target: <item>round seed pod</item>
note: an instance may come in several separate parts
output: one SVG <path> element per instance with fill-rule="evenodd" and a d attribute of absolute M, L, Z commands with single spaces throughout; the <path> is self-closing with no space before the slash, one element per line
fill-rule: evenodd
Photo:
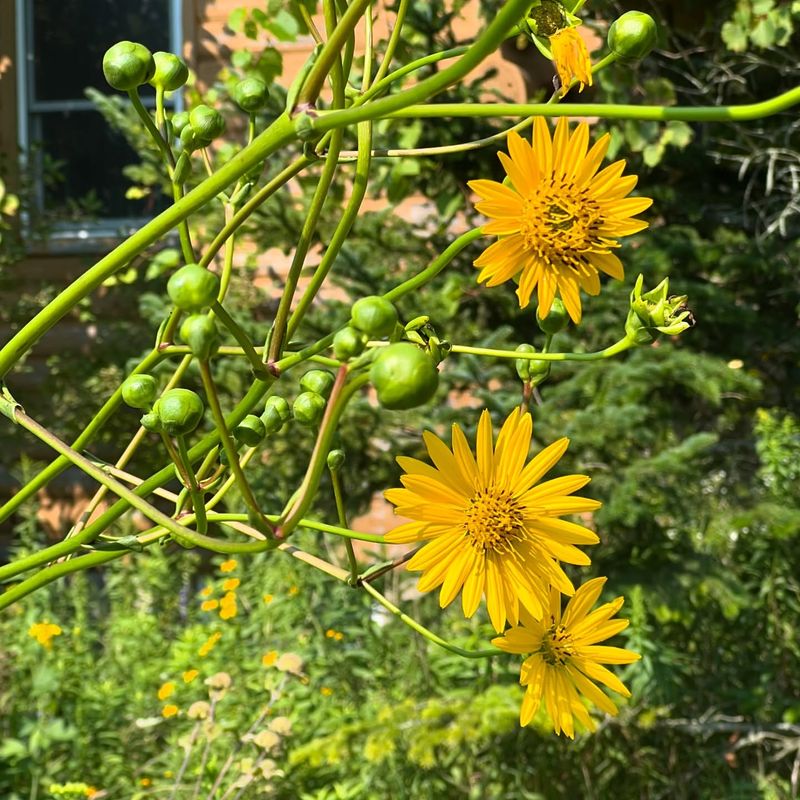
<path fill-rule="evenodd" d="M 180 57 L 172 53 L 162 51 L 158 51 L 152 54 L 155 65 L 154 73 L 147 82 L 155 88 L 161 88 L 166 91 L 174 91 L 182 87 L 188 79 L 189 73 L 187 65 Z"/>
<path fill-rule="evenodd" d="M 316 369 L 312 369 L 304 374 L 300 380 L 300 387 L 305 391 L 314 392 L 326 398 L 328 397 L 335 381 L 335 376 L 326 370 Z"/>
<path fill-rule="evenodd" d="M 225 129 L 225 120 L 219 112 L 207 105 L 201 104 L 191 110 L 189 116 L 189 122 L 197 140 L 201 143 L 208 144 L 223 133 Z"/>
<path fill-rule="evenodd" d="M 136 374 L 128 377 L 123 383 L 121 387 L 121 391 L 123 400 L 127 405 L 133 408 L 142 409 L 149 408 L 155 399 L 157 394 L 157 385 L 155 380 L 150 374 Z"/>
<path fill-rule="evenodd" d="M 428 402 L 436 392 L 439 377 L 435 363 L 428 354 L 413 344 L 406 342 L 400 342 L 384 348 L 374 361 L 370 370 L 370 379 L 375 387 L 380 404 L 385 408 L 393 410 L 403 410 L 413 408 Z"/>
<path fill-rule="evenodd" d="M 102 69 L 107 82 L 112 88 L 122 91 L 128 91 L 134 89 L 148 81 L 155 71 L 155 63 L 151 52 L 143 45 L 128 41 L 121 41 L 111 46 L 104 55 Z"/>
<path fill-rule="evenodd" d="M 217 328 L 213 319 L 204 314 L 194 314 L 187 317 L 181 325 L 179 333 L 182 340 L 190 347 L 192 354 L 200 360 L 205 361 L 218 349 L 219 339 Z"/>
<path fill-rule="evenodd" d="M 658 32 L 655 21 L 649 14 L 639 11 L 628 11 L 615 20 L 609 28 L 607 41 L 610 49 L 621 61 L 635 61 L 640 60 L 647 56 L 657 44 Z"/>
<path fill-rule="evenodd" d="M 397 311 L 391 302 L 380 296 L 370 296 L 360 299 L 354 303 L 351 309 L 351 323 L 353 327 L 365 333 L 370 337 L 381 338 L 389 335 L 393 332 L 398 320 Z"/>
<path fill-rule="evenodd" d="M 219 290 L 219 278 L 213 273 L 197 264 L 187 264 L 174 273 L 170 278 L 167 284 L 167 291 L 172 302 L 180 309 L 187 312 L 198 312 L 210 306 L 216 298 Z"/>
<path fill-rule="evenodd" d="M 325 410 L 326 404 L 325 398 L 314 392 L 310 392 L 306 391 L 298 395 L 294 402 L 292 407 L 293 415 L 296 421 L 301 424 L 309 427 L 316 426 L 321 420 Z"/>
<path fill-rule="evenodd" d="M 168 435 L 184 435 L 190 433 L 197 427 L 203 416 L 204 410 L 203 402 L 197 393 L 183 388 L 176 388 L 165 392 L 159 399 L 154 408 L 163 429 Z"/>
<path fill-rule="evenodd" d="M 267 103 L 269 96 L 269 91 L 265 82 L 258 78 L 252 77 L 243 80 L 236 84 L 233 90 L 232 95 L 234 102 L 244 111 L 248 113 L 254 113 L 262 109 Z"/>

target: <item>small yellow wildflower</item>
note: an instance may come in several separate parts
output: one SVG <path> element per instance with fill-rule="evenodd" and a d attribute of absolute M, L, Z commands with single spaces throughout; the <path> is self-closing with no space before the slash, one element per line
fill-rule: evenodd
<path fill-rule="evenodd" d="M 588 565 L 591 559 L 574 545 L 591 545 L 600 541 L 595 533 L 575 523 L 559 519 L 563 515 L 590 512 L 601 506 L 598 501 L 572 495 L 591 480 L 584 475 L 569 475 L 542 482 L 542 478 L 558 463 L 569 443 L 566 437 L 554 442 L 527 463 L 532 431 L 531 415 L 515 407 L 506 420 L 494 444 L 490 412 L 483 411 L 477 428 L 476 457 L 458 424 L 452 426 L 452 449 L 432 433 L 425 430 L 423 437 L 434 466 L 403 456 L 396 460 L 407 472 L 401 479 L 404 488 L 386 491 L 386 498 L 397 506 L 396 513 L 412 520 L 390 531 L 385 538 L 388 543 L 425 543 L 408 564 L 407 569 L 422 572 L 417 588 L 424 593 L 441 585 L 439 600 L 442 609 L 454 601 L 460 591 L 464 616 L 472 617 L 485 597 L 490 620 L 498 634 L 504 630 L 507 621 L 516 626 L 521 607 L 540 620 L 548 603 L 549 586 L 571 596 L 576 591 L 560 563 Z"/>
<path fill-rule="evenodd" d="M 262 599 L 265 604 L 269 604 L 273 602 L 274 598 L 273 594 L 265 593 L 262 597 Z"/>
<path fill-rule="evenodd" d="M 159 700 L 163 701 L 169 698 L 173 694 L 175 690 L 175 686 L 174 682 L 165 682 L 159 689 L 157 695 Z"/>
<path fill-rule="evenodd" d="M 47 650 L 52 650 L 52 639 L 56 636 L 60 636 L 63 632 L 60 626 L 46 621 L 45 622 L 32 624 L 27 633 Z"/>
<path fill-rule="evenodd" d="M 171 770 L 167 770 L 163 772 L 163 777 L 169 779 L 173 777 L 174 777 L 174 772 Z"/>
<path fill-rule="evenodd" d="M 230 578 L 225 580 L 223 584 L 223 590 L 227 592 L 234 591 L 239 586 L 241 582 L 239 578 Z"/>
<path fill-rule="evenodd" d="M 329 697 L 333 695 L 333 689 L 329 688 L 331 687 L 329 687 L 325 686 L 321 687 L 320 692 L 324 697 Z"/>
<path fill-rule="evenodd" d="M 342 641 L 345 635 L 341 632 L 336 632 L 334 637 L 336 641 Z"/>
<path fill-rule="evenodd" d="M 221 632 L 214 632 L 199 649 L 197 654 L 201 657 L 204 657 L 210 653 L 222 636 Z"/>
<path fill-rule="evenodd" d="M 213 587 L 211 586 L 205 586 L 200 592 L 200 596 L 205 597 L 209 597 L 213 592 Z"/>
<path fill-rule="evenodd" d="M 560 93 L 562 97 L 568 93 L 573 77 L 579 81 L 579 91 L 583 91 L 585 85 L 593 86 L 591 62 L 587 47 L 583 38 L 575 27 L 568 27 L 558 31 L 549 37 L 549 42 L 560 85 Z"/>
<path fill-rule="evenodd" d="M 221 619 L 225 620 L 230 619 L 236 616 L 238 611 L 236 597 L 235 593 L 231 592 L 227 592 L 222 598 L 220 602 L 220 610 L 219 615 Z"/>
<path fill-rule="evenodd" d="M 325 634 L 327 638 L 334 638 L 337 632 L 333 629 L 328 629 Z"/>
<path fill-rule="evenodd" d="M 182 678 L 184 682 L 188 684 L 194 680 L 199 674 L 199 670 L 195 669 L 190 669 L 182 673 Z"/>
<path fill-rule="evenodd" d="M 237 567 L 238 563 L 237 563 L 236 559 L 229 559 L 220 564 L 220 571 L 224 573 L 228 573 L 234 571 Z"/>
<path fill-rule="evenodd" d="M 506 630 L 503 636 L 493 639 L 492 643 L 506 652 L 529 654 L 521 668 L 520 683 L 527 687 L 520 712 L 520 724 L 526 727 L 534 717 L 543 699 L 556 733 L 574 738 L 574 717 L 589 731 L 595 730 L 596 724 L 589 714 L 579 695 L 584 695 L 590 702 L 610 715 L 617 715 L 618 708 L 597 685 L 595 681 L 626 697 L 630 697 L 629 689 L 603 664 L 628 664 L 640 659 L 639 655 L 626 649 L 598 644 L 625 629 L 629 621 L 624 619 L 612 619 L 622 606 L 625 599 L 620 597 L 591 611 L 607 579 L 596 578 L 582 585 L 569 601 L 562 616 L 560 593 L 551 587 L 549 601 L 549 614 L 540 622 L 522 611 L 520 625 Z"/>
<path fill-rule="evenodd" d="M 151 779 L 147 777 L 144 777 L 139 780 L 139 785 L 143 787 L 148 787 L 153 784 Z"/>
<path fill-rule="evenodd" d="M 162 716 L 165 718 L 169 718 L 174 716 L 178 714 L 179 710 L 178 706 L 171 704 L 167 704 L 162 709 Z"/>
<path fill-rule="evenodd" d="M 202 602 L 201 607 L 201 611 L 212 611 L 218 608 L 219 604 L 218 600 L 214 599 L 210 599 Z"/>
<path fill-rule="evenodd" d="M 291 585 L 288 591 L 289 596 L 296 596 L 299 592 L 299 587 L 296 585 Z"/>
<path fill-rule="evenodd" d="M 87 786 L 85 790 L 85 794 L 87 798 L 93 798 L 99 794 L 100 790 L 93 786 Z"/>
<path fill-rule="evenodd" d="M 278 659 L 278 651 L 272 650 L 264 654 L 261 659 L 262 665 L 266 667 L 270 667 L 274 665 Z"/>

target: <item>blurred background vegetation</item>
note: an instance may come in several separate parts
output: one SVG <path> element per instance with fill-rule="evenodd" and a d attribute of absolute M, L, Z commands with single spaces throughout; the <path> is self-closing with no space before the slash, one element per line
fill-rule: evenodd
<path fill-rule="evenodd" d="M 800 428 L 798 398 L 800 271 L 797 114 L 793 111 L 742 126 L 633 123 L 596 124 L 613 135 L 613 148 L 640 177 L 639 192 L 655 198 L 649 229 L 624 246 L 625 283 L 607 282 L 600 297 L 586 304 L 584 323 L 557 338 L 560 349 L 597 350 L 621 337 L 629 292 L 640 271 L 648 288 L 669 275 L 673 292 L 687 295 L 698 325 L 688 333 L 608 363 L 554 366 L 533 410 L 536 446 L 566 434 L 572 441 L 563 469 L 591 474 L 590 494 L 604 502 L 594 521 L 601 536 L 589 573 L 609 576 L 609 594 L 625 594 L 632 624 L 623 644 L 644 655 L 623 674 L 634 698 L 593 736 L 564 741 L 537 724 L 519 729 L 518 663 L 504 658 L 472 662 L 437 650 L 355 592 L 278 555 L 242 560 L 225 573 L 218 558 L 168 547 L 54 584 L 0 617 L 0 796 L 9 800 L 54 796 L 49 784 L 82 781 L 110 797 L 443 798 L 795 798 L 800 786 Z M 637 67 L 615 66 L 600 74 L 592 94 L 599 100 L 701 104 L 753 102 L 795 86 L 800 48 L 800 3 L 755 0 L 698 4 L 680 0 L 641 7 L 661 19 L 660 50 Z M 478 151 L 445 158 L 379 162 L 371 191 L 389 204 L 362 216 L 334 268 L 334 279 L 352 297 L 384 291 L 423 266 L 451 240 L 453 221 L 470 210 L 464 180 L 501 174 L 492 152 Z M 444 432 L 455 419 L 473 431 L 478 413 L 448 400 L 489 407 L 497 423 L 519 398 L 520 385 L 510 365 L 458 356 L 445 363 L 438 400 L 412 413 L 378 412 L 365 400 L 353 405 L 342 430 L 349 514 L 363 513 L 375 493 L 397 483 L 396 454 L 421 455 L 421 427 Z M 67 437 L 76 433 L 140 354 L 165 309 L 164 279 L 174 253 L 154 252 L 108 291 L 139 305 L 140 318 L 106 330 L 91 360 L 53 356 L 48 392 L 25 399 L 28 410 Z M 479 290 L 471 264 L 476 248 L 399 307 L 405 319 L 428 313 L 441 335 L 454 342 L 486 345 L 542 344 L 531 310 L 520 312 L 510 289 Z M 312 436 L 290 428 L 270 441 L 270 459 L 252 470 L 259 494 L 268 508 L 278 508 L 299 481 Z M 464 647 L 481 647 L 492 633 L 484 617 L 463 621 L 456 608 L 440 614 L 435 597 L 416 597 L 413 578 L 398 573 L 386 579 L 385 589 L 421 621 Z M 303 195 L 268 203 L 248 223 L 247 236 L 257 250 L 292 247 L 314 177 L 301 180 Z M 442 124 L 378 125 L 376 146 L 414 147 L 477 139 L 499 129 L 496 122 L 461 120 Z M 415 0 L 401 59 L 456 44 L 450 19 L 441 0 Z M 241 75 L 257 72 L 273 83 L 273 117 L 283 107 L 279 56 L 268 47 L 260 58 L 238 53 L 205 98 L 236 115 L 226 91 Z M 124 132 L 141 156 L 126 172 L 134 186 L 158 187 L 154 155 L 123 103 L 94 95 L 109 122 Z M 244 266 L 233 285 L 240 320 L 260 339 L 274 308 Z M 17 516 L 7 547 L 9 557 L 42 545 L 45 537 L 32 503 Z M 348 303 L 330 300 L 313 313 L 300 338 L 309 339 L 348 319 Z M 115 454 L 136 426 L 136 414 L 122 413 L 95 448 Z M 410 223 L 392 211 L 392 205 L 417 192 L 429 199 L 425 219 Z M 599 30 L 630 4 L 594 1 L 586 24 Z M 219 377 L 232 397 L 240 396 L 247 377 L 235 364 L 219 363 Z M 247 12 L 230 21 L 254 39 L 262 36 L 270 18 Z M 0 312 L 8 323 L 26 319 L 48 289 Z M 474 100 L 484 92 L 480 78 L 441 96 L 442 101 Z M 62 628 L 45 647 L 28 634 L 30 625 L 47 620 Z M 236 616 L 223 620 L 212 602 L 231 590 L 236 596 Z M 299 533 L 304 547 L 343 556 L 310 532 Z M 143 473 L 163 460 L 155 450 L 136 459 L 131 471 Z M 315 513 L 333 520 L 333 499 L 324 487 Z M 318 234 L 323 243 L 336 224 L 336 196 Z M 9 466 L 20 480 L 38 467 L 24 458 Z M 13 230 L 3 232 L 8 264 L 13 256 Z M 213 725 L 200 717 L 210 710 L 192 703 L 213 700 Z M 219 225 L 219 211 L 210 207 L 204 225 Z"/>

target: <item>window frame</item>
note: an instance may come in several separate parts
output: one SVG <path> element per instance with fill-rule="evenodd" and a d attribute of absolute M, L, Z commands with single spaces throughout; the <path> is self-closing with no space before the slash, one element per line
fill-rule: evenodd
<path fill-rule="evenodd" d="M 76 111 L 97 110 L 89 99 L 38 101 L 34 100 L 33 0 L 15 0 L 15 32 L 17 59 L 16 82 L 17 138 L 20 165 L 23 170 L 27 168 L 31 134 L 31 115 L 50 111 Z M 150 217 L 111 217 L 87 221 L 57 223 L 51 228 L 44 249 L 49 252 L 74 253 L 97 249 L 100 244 L 117 242 L 142 226 Z M 166 0 L 168 6 L 170 51 L 182 54 L 184 42 L 184 0 Z M 184 108 L 183 93 L 178 91 L 172 94 L 170 105 L 176 112 Z M 35 183 L 35 205 L 40 209 L 43 205 L 43 186 L 38 176 Z M 30 221 L 27 214 L 23 214 L 20 221 L 25 229 L 29 229 Z M 154 106 L 154 98 L 142 98 L 146 106 Z"/>

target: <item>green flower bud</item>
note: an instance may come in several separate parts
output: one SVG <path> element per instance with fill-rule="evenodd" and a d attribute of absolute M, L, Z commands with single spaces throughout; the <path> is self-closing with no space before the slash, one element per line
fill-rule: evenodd
<path fill-rule="evenodd" d="M 267 400 L 265 404 L 265 410 L 274 410 L 278 415 L 282 423 L 284 423 L 291 419 L 292 413 L 288 401 L 283 397 L 276 395 L 272 395 Z"/>
<path fill-rule="evenodd" d="M 658 32 L 656 24 L 652 17 L 646 13 L 632 10 L 623 14 L 611 24 L 608 33 L 608 45 L 611 51 L 622 61 L 633 61 L 640 60 L 647 56 L 656 45 L 658 36 Z"/>
<path fill-rule="evenodd" d="M 184 183 L 191 173 L 191 159 L 185 150 L 180 155 L 177 160 L 175 169 L 172 176 L 174 184 L 180 184 Z"/>
<path fill-rule="evenodd" d="M 244 111 L 250 113 L 254 113 L 262 109 L 267 103 L 269 96 L 269 91 L 267 85 L 259 78 L 251 77 L 243 80 L 236 84 L 232 93 L 232 97 L 235 103 Z"/>
<path fill-rule="evenodd" d="M 375 387 L 380 404 L 386 409 L 401 410 L 413 408 L 428 402 L 434 395 L 438 386 L 438 372 L 434 363 L 430 356 L 418 347 L 408 342 L 399 342 L 383 348 L 373 363 L 370 372 L 370 379 Z"/>
<path fill-rule="evenodd" d="M 121 391 L 123 400 L 127 405 L 133 408 L 142 409 L 149 408 L 155 399 L 157 394 L 157 385 L 155 380 L 151 375 L 145 374 L 137 374 L 129 377 L 124 381 L 121 387 Z"/>
<path fill-rule="evenodd" d="M 304 374 L 300 380 L 300 387 L 305 391 L 314 392 L 326 398 L 328 397 L 335 381 L 335 377 L 329 371 L 318 369 L 313 369 Z"/>
<path fill-rule="evenodd" d="M 643 276 L 639 275 L 630 297 L 630 308 L 625 325 L 626 337 L 637 344 L 648 344 L 656 340 L 660 334 L 678 335 L 695 323 L 692 314 L 686 307 L 687 296 L 676 296 L 668 297 L 669 279 L 665 278 L 657 287 L 650 291 L 642 294 Z"/>
<path fill-rule="evenodd" d="M 188 123 L 180 132 L 180 136 L 181 144 L 185 152 L 191 153 L 203 145 L 198 139 L 194 131 Z"/>
<path fill-rule="evenodd" d="M 387 336 L 393 332 L 398 320 L 397 312 L 391 302 L 380 296 L 370 296 L 360 299 L 353 304 L 351 311 L 351 326 L 367 334 L 372 337 L 379 338 Z"/>
<path fill-rule="evenodd" d="M 264 439 L 267 434 L 265 423 L 257 416 L 251 414 L 246 416 L 238 426 L 234 429 L 233 433 L 236 440 L 239 444 L 244 444 L 251 447 L 258 445 Z"/>
<path fill-rule="evenodd" d="M 154 412 L 148 412 L 141 417 L 140 424 L 146 430 L 154 433 L 158 433 L 163 429 L 158 415 Z"/>
<path fill-rule="evenodd" d="M 570 318 L 562 300 L 559 298 L 554 298 L 548 315 L 543 319 L 539 316 L 538 309 L 536 314 L 537 323 L 541 331 L 549 335 L 554 335 L 565 329 L 569 324 Z"/>
<path fill-rule="evenodd" d="M 368 337 L 363 333 L 350 326 L 348 326 L 335 333 L 333 341 L 333 351 L 335 358 L 341 361 L 346 361 L 361 354 L 365 348 Z"/>
<path fill-rule="evenodd" d="M 174 114 L 171 118 L 173 129 L 176 135 L 180 135 L 189 123 L 189 113 L 186 111 L 182 111 Z"/>
<path fill-rule="evenodd" d="M 271 407 L 267 407 L 260 418 L 265 427 L 265 435 L 271 434 L 279 431 L 283 427 L 284 423 L 276 409 Z"/>
<path fill-rule="evenodd" d="M 218 349 L 219 339 L 217 328 L 213 319 L 204 314 L 194 314 L 187 317 L 180 326 L 180 337 L 191 349 L 193 355 L 201 361 L 205 361 Z"/>
<path fill-rule="evenodd" d="M 525 382 L 534 382 L 538 384 L 548 376 L 550 371 L 550 361 L 527 359 L 517 359 L 515 363 L 517 373 L 520 379 Z M 529 344 L 521 344 L 516 348 L 516 352 L 535 353 L 537 348 Z"/>
<path fill-rule="evenodd" d="M 128 91 L 134 89 L 148 81 L 155 71 L 155 63 L 152 55 L 148 49 L 140 44 L 127 41 L 123 41 L 115 44 L 108 49 L 103 58 L 103 72 L 107 82 L 112 88 L 122 91 Z"/>
<path fill-rule="evenodd" d="M 297 396 L 292 407 L 294 418 L 299 423 L 308 426 L 316 426 L 321 420 L 325 410 L 326 404 L 325 398 L 314 392 L 306 391 Z"/>
<path fill-rule="evenodd" d="M 190 111 L 189 120 L 190 126 L 196 137 L 197 141 L 204 145 L 209 143 L 222 134 L 225 129 L 225 120 L 219 112 L 206 105 L 202 104 L 197 106 Z"/>
<path fill-rule="evenodd" d="M 149 78 L 148 83 L 156 88 L 161 88 L 167 91 L 174 91 L 182 87 L 188 79 L 189 73 L 188 68 L 182 59 L 173 53 L 158 51 L 153 54 L 155 66 L 154 74 Z"/>
<path fill-rule="evenodd" d="M 327 463 L 328 469 L 332 472 L 338 471 L 343 465 L 346 459 L 346 456 L 344 451 L 340 449 L 334 449 L 329 452 L 327 458 Z"/>
<path fill-rule="evenodd" d="M 154 408 L 163 429 L 168 435 L 182 435 L 190 433 L 197 427 L 203 417 L 204 407 L 201 398 L 193 391 L 179 388 L 166 391 L 159 399 Z"/>
<path fill-rule="evenodd" d="M 183 311 L 192 312 L 197 312 L 209 307 L 216 299 L 219 289 L 219 278 L 213 273 L 197 264 L 187 264 L 174 273 L 170 278 L 167 284 L 167 291 L 173 303 Z"/>

